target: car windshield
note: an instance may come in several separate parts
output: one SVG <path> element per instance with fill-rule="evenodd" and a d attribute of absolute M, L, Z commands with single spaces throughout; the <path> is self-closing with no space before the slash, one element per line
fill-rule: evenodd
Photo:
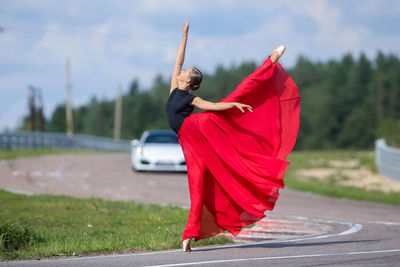
<path fill-rule="evenodd" d="M 146 138 L 144 143 L 179 143 L 179 140 L 177 136 L 172 134 L 151 134 Z"/>

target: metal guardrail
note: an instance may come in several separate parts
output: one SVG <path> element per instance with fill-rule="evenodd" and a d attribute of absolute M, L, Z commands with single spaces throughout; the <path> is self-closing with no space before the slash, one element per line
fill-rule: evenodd
<path fill-rule="evenodd" d="M 76 134 L 69 136 L 63 133 L 51 133 L 35 132 L 12 131 L 8 132 L 0 132 L 0 147 L 6 149 L 24 148 L 28 149 L 43 148 L 52 148 L 75 149 L 88 149 L 114 151 L 130 151 L 131 145 L 130 141 L 126 140 L 115 140 L 111 138 L 93 136 L 82 134 Z"/>
<path fill-rule="evenodd" d="M 379 173 L 384 176 L 400 181 L 400 149 L 391 147 L 387 145 L 384 139 L 379 139 L 375 141 L 375 158 Z"/>

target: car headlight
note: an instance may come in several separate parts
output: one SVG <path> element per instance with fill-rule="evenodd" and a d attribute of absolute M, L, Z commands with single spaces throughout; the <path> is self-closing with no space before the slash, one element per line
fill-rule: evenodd
<path fill-rule="evenodd" d="M 138 147 L 137 150 L 137 152 L 144 156 L 148 156 L 148 148 L 144 147 Z"/>

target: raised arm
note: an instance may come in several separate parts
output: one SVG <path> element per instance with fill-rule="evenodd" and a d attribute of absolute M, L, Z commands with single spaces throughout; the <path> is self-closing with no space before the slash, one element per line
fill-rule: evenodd
<path fill-rule="evenodd" d="M 182 68 L 184 62 L 186 45 L 187 41 L 189 26 L 189 24 L 187 20 L 185 22 L 185 27 L 181 26 L 183 38 L 181 44 L 179 48 L 174 67 L 171 79 L 171 83 L 170 92 L 171 94 L 172 90 L 178 87 L 177 78 Z"/>
<path fill-rule="evenodd" d="M 252 107 L 248 105 L 236 102 L 220 102 L 216 103 L 204 100 L 199 97 L 195 97 L 192 102 L 192 106 L 193 105 L 203 110 L 210 110 L 217 111 L 229 109 L 235 107 L 239 109 L 243 112 L 245 112 L 244 108 L 246 108 L 250 111 L 252 112 Z"/>

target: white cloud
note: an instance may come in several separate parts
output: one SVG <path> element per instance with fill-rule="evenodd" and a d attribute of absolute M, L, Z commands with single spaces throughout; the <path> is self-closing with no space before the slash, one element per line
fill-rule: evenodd
<path fill-rule="evenodd" d="M 200 1 L 189 0 L 185 1 L 148 0 L 134 1 L 44 1 L 11 1 L 7 3 L 10 14 L 22 11 L 29 15 L 18 21 L 7 15 L 3 17 L 7 32 L 0 34 L 0 94 L 6 94 L 7 102 L 17 104 L 20 100 L 11 93 L 17 90 L 25 94 L 27 84 L 42 86 L 45 99 L 51 103 L 60 103 L 65 97 L 65 61 L 68 56 L 71 60 L 73 89 L 72 95 L 74 106 L 88 102 L 92 95 L 114 97 L 117 84 L 122 83 L 125 89 L 136 76 L 142 86 L 150 86 L 156 74 L 162 73 L 165 77 L 169 76 L 181 38 L 180 27 L 185 18 L 194 18 L 191 27 L 186 59 L 187 65 L 195 65 L 206 71 L 211 71 L 219 64 L 239 63 L 245 60 L 255 60 L 259 62 L 279 44 L 284 43 L 288 48 L 282 61 L 289 66 L 293 65 L 299 53 L 308 55 L 313 59 L 324 59 L 341 56 L 345 52 L 356 52 L 363 51 L 372 56 L 377 49 L 399 53 L 400 41 L 398 36 L 375 36 L 367 26 L 361 23 L 346 23 L 343 17 L 352 12 L 368 14 L 375 11 L 374 16 L 377 17 L 386 12 L 398 12 L 399 8 L 395 1 L 385 1 L 375 9 L 374 1 L 363 1 L 361 5 L 357 5 L 356 11 L 348 10 L 344 13 L 343 6 L 334 1 L 313 0 L 307 1 L 232 1 L 228 0 Z M 206 20 L 211 17 L 217 23 L 226 19 L 233 24 L 219 35 Z M 296 19 L 303 18 L 313 22 L 313 30 L 300 32 Z M 242 26 L 236 18 L 240 13 L 242 20 L 257 18 L 246 26 Z M 0 113 L 8 112 L 0 101 Z M 173 24 L 181 19 L 181 23 Z"/>

